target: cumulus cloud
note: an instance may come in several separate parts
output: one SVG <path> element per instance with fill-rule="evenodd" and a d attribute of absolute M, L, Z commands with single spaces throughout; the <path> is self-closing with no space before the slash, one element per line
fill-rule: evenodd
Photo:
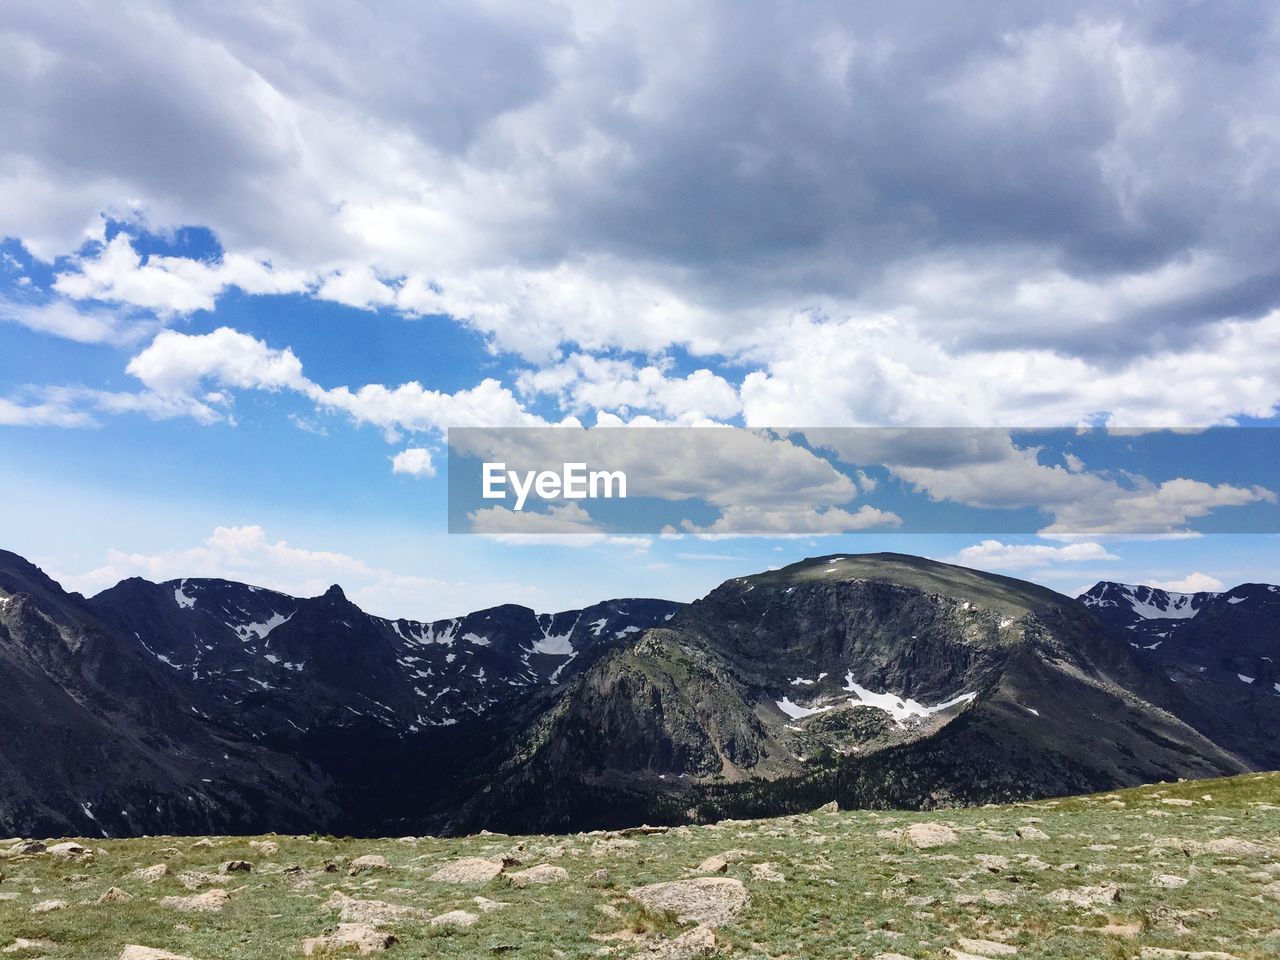
<path fill-rule="evenodd" d="M 687 520 L 681 524 L 681 530 L 708 538 L 742 536 L 773 536 L 788 537 L 853 533 L 874 530 L 890 531 L 901 525 L 902 519 L 897 514 L 864 504 L 853 512 L 839 507 L 807 508 L 800 506 L 765 507 L 745 505 L 735 505 L 724 508 L 720 516 L 710 523 L 703 525 Z"/>
<path fill-rule="evenodd" d="M 418 477 L 430 477 L 436 475 L 436 469 L 432 461 L 431 451 L 425 448 L 408 448 L 396 454 L 391 458 L 393 472 L 399 474 L 406 474 Z"/>
<path fill-rule="evenodd" d="M 75 300 L 96 300 L 120 303 L 153 311 L 161 315 L 188 314 L 198 310 L 213 310 L 218 296 L 233 286 L 249 294 L 276 294 L 300 292 L 307 289 L 307 277 L 299 271 L 281 271 L 241 255 L 228 254 L 213 263 L 186 257 L 152 256 L 145 259 L 135 251 L 130 236 L 119 233 L 93 255 L 75 259 L 75 268 L 58 273 L 53 285 L 56 291 Z"/>
<path fill-rule="evenodd" d="M 518 388 L 528 395 L 548 394 L 556 397 L 562 409 L 577 414 L 605 411 L 629 418 L 634 412 L 649 411 L 677 423 L 692 424 L 731 418 L 740 412 L 741 407 L 736 388 L 722 377 L 705 368 L 696 370 L 684 377 L 671 376 L 668 371 L 670 364 L 652 364 L 641 367 L 629 361 L 573 353 L 562 362 L 524 373 L 518 380 Z"/>
<path fill-rule="evenodd" d="M 1148 585 L 1168 591 L 1185 593 L 1206 592 L 1218 592 L 1227 588 L 1224 582 L 1217 578 L 1200 572 L 1193 572 L 1181 578 L 1172 580 L 1149 580 L 1144 582 Z"/>
<path fill-rule="evenodd" d="M 471 532 L 503 544 L 521 546 L 551 546 L 584 547 L 607 544 L 639 552 L 647 550 L 652 544 L 652 538 L 643 536 L 606 534 L 584 508 L 575 501 L 562 504 L 549 504 L 545 512 L 529 510 L 517 511 L 501 506 L 486 507 L 467 513 Z"/>
<path fill-rule="evenodd" d="M 962 565 L 986 569 L 1016 570 L 1070 563 L 1119 560 L 1118 556 L 1107 550 L 1102 544 L 1095 542 L 1076 542 L 1061 546 L 1054 546 L 1038 544 L 1009 544 L 993 539 L 988 539 L 959 551 L 951 561 Z"/>
<path fill-rule="evenodd" d="M 142 217 L 157 229 L 192 223 L 211 227 L 229 252 L 214 264 L 139 255 L 120 237 L 58 276 L 61 293 L 167 313 L 206 309 L 231 285 L 254 292 L 299 291 L 359 307 L 448 314 L 488 335 L 496 347 L 547 364 L 566 350 L 660 352 L 671 346 L 754 361 L 740 397 L 749 424 L 1070 422 L 1105 414 L 1120 422 L 1211 422 L 1274 411 L 1280 392 L 1258 349 L 1276 337 L 1277 275 L 1280 67 L 1265 40 L 1276 32 L 1276 12 L 1265 5 L 1123 7 L 1078 0 L 1049 7 L 986 6 L 958 22 L 905 9 L 822 3 L 801 19 L 769 4 L 744 17 L 728 6 L 462 3 L 377 10 L 320 2 L 279 14 L 169 5 L 58 17 L 34 2 L 9 10 L 0 53 L 8 150 L 0 158 L 0 229 L 45 258 L 76 249 L 102 213 Z M 787 318 L 811 309 L 827 319 L 810 329 Z M 733 405 L 717 387 L 715 409 Z"/>
<path fill-rule="evenodd" d="M 158 324 L 126 311 L 77 306 L 64 300 L 54 300 L 38 303 L 24 303 L 0 298 L 0 320 L 16 323 L 31 330 L 80 343 L 93 344 L 130 344 L 154 332 Z"/>

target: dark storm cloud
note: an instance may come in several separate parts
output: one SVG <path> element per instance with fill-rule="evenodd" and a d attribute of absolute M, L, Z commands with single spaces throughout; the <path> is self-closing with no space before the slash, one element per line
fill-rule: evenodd
<path fill-rule="evenodd" d="M 163 217 L 207 224 L 225 238 L 290 262 L 328 262 L 355 248 L 348 214 L 369 207 L 410 211 L 452 196 L 451 221 L 481 237 L 464 246 L 473 267 L 536 268 L 603 258 L 725 316 L 747 308 L 791 310 L 832 302 L 846 309 L 913 309 L 935 263 L 992 275 L 983 299 L 919 312 L 955 345 L 1053 346 L 1075 353 L 1128 353 L 1145 338 L 1235 315 L 1257 316 L 1278 299 L 1280 93 L 1275 7 L 1264 3 L 814 3 L 802 5 L 726 2 L 694 5 L 568 5 L 283 3 L 231 11 L 224 5 L 135 5 L 114 13 L 89 5 L 57 17 L 33 4 L 8 14 L 0 66 L 5 163 L 34 163 L 54 184 L 113 183 Z M 1154 277 L 1141 297 L 1071 311 L 1021 311 L 1013 292 L 1024 276 L 1053 272 L 1100 288 L 1132 277 Z M 358 239 L 380 270 L 436 269 L 415 240 L 449 228 L 428 217 L 392 228 L 375 216 Z M 0 232 L 34 232 L 33 217 L 0 219 Z M 1165 283 L 1159 274 L 1193 261 L 1197 275 Z M 78 209 L 47 216 L 74 224 Z"/>

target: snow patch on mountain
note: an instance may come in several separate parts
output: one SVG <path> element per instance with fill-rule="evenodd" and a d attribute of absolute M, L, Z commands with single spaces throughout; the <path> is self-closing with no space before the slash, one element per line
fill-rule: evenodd
<path fill-rule="evenodd" d="M 976 698 L 976 693 L 963 693 L 939 704 L 927 706 L 911 698 L 905 698 L 889 693 L 876 693 L 858 684 L 853 678 L 852 672 L 848 672 L 844 689 L 854 694 L 854 698 L 850 700 L 851 705 L 864 705 L 871 706 L 889 713 L 900 724 L 911 718 L 922 719 L 960 704 L 970 702 Z"/>

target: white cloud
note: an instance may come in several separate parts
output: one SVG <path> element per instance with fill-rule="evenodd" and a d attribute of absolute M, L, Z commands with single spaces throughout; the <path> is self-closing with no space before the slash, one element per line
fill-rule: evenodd
<path fill-rule="evenodd" d="M 505 545 L 584 547 L 608 544 L 639 552 L 648 551 L 653 539 L 646 536 L 605 534 L 582 506 L 574 501 L 563 504 L 549 504 L 545 513 L 530 510 L 514 511 L 502 506 L 483 508 L 467 513 L 471 532 Z"/>
<path fill-rule="evenodd" d="M 396 292 L 380 280 L 371 268 L 365 267 L 354 267 L 336 272 L 323 280 L 315 294 L 320 299 L 329 300 L 362 309 L 372 309 L 393 304 L 396 299 Z"/>
<path fill-rule="evenodd" d="M 741 406 L 735 386 L 706 368 L 696 370 L 684 377 L 670 377 L 663 365 L 638 366 L 630 362 L 575 353 L 561 362 L 521 375 L 517 385 L 524 394 L 548 394 L 556 396 L 562 409 L 575 414 L 608 411 L 626 417 L 640 411 L 651 411 L 675 423 L 694 424 L 731 418 L 739 413 Z"/>
<path fill-rule="evenodd" d="M 14 322 L 34 331 L 81 343 L 96 344 L 130 344 L 155 331 L 158 324 L 119 310 L 78 307 L 63 300 L 54 300 L 39 304 L 20 303 L 0 298 L 0 320 Z"/>
<path fill-rule="evenodd" d="M 951 561 L 962 565 L 987 569 L 1015 570 L 1061 564 L 1117 560 L 1121 558 L 1106 549 L 1102 544 L 1095 542 L 1076 542 L 1061 546 L 1054 546 L 1035 544 L 1007 544 L 991 538 L 959 551 Z"/>
<path fill-rule="evenodd" d="M 1225 583 L 1218 578 L 1199 572 L 1193 572 L 1181 578 L 1173 580 L 1150 580 L 1144 581 L 1146 585 L 1167 591 L 1184 593 L 1207 592 L 1218 592 L 1225 589 Z"/>
<path fill-rule="evenodd" d="M 431 451 L 425 448 L 408 448 L 392 456 L 392 468 L 394 473 L 420 477 L 429 477 L 437 475 L 432 459 Z"/>
<path fill-rule="evenodd" d="M 477 608 L 492 602 L 496 586 L 507 598 L 534 599 L 530 590 L 519 584 L 471 584 L 394 571 L 341 552 L 310 549 L 270 538 L 260 525 L 219 526 L 199 545 L 148 554 L 109 550 L 104 564 L 81 574 L 58 573 L 57 579 L 68 589 L 91 595 L 133 575 L 156 581 L 195 577 L 214 577 L 249 583 L 300 597 L 318 596 L 333 583 L 341 585 L 349 598 L 368 612 L 387 617 L 426 618 L 465 612 L 469 603 Z"/>
<path fill-rule="evenodd" d="M 901 525 L 902 519 L 892 512 L 864 505 L 852 512 L 838 507 L 815 509 L 800 507 L 784 507 L 778 508 L 734 505 L 723 508 L 720 516 L 707 525 L 699 525 L 687 520 L 680 525 L 683 531 L 711 538 L 722 536 L 786 536 L 832 535 L 872 530 L 891 530 Z"/>
<path fill-rule="evenodd" d="M 277 350 L 269 347 L 262 341 L 228 327 L 221 327 L 209 334 L 193 335 L 170 331 L 162 331 L 152 343 L 129 361 L 126 370 L 151 390 L 163 394 L 191 394 L 201 389 L 206 380 L 228 387 L 274 390 L 284 389 L 305 390 L 309 383 L 303 376 L 301 363 L 290 349 Z"/>
<path fill-rule="evenodd" d="M 185 257 L 155 256 L 144 258 L 136 252 L 128 235 L 119 233 L 93 256 L 76 258 L 76 270 L 59 273 L 54 282 L 54 290 L 77 301 L 89 299 L 120 303 L 154 311 L 162 316 L 214 309 L 218 295 L 234 286 L 249 294 L 276 294 L 301 292 L 307 289 L 308 277 L 300 271 L 283 271 L 241 255 L 231 253 L 212 263 Z"/>

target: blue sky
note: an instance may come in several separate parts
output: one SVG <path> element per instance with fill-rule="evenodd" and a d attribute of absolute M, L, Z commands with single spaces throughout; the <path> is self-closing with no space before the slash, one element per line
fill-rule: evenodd
<path fill-rule="evenodd" d="M 905 492 L 959 509 L 1038 493 L 1059 511 L 1110 495 L 1099 479 L 1124 464 L 1092 451 L 1081 470 L 1009 447 L 944 481 L 896 463 L 874 488 L 787 504 L 790 538 L 590 536 L 531 543 L 446 533 L 444 432 L 448 427 L 583 424 L 800 426 L 1131 427 L 1275 426 L 1280 408 L 1280 137 L 1277 19 L 1271 6 L 1064 4 L 976 8 L 952 23 L 910 3 L 883 11 L 817 3 L 800 19 L 768 4 L 746 19 L 731 6 L 443 4 L 432 9 L 315 4 L 285 13 L 158 4 L 56 17 L 38 4 L 18 4 L 0 41 L 0 125 L 0 544 L 35 559 L 74 589 L 97 590 L 124 576 L 229 575 L 305 594 L 337 581 L 376 613 L 440 617 L 504 600 L 557 609 L 616 595 L 698 596 L 723 579 L 816 554 L 888 549 L 958 560 L 1075 591 L 1102 577 L 1198 587 L 1280 579 L 1280 543 L 1272 532 L 1148 538 L 870 532 L 830 536 L 832 509 L 901 508 Z M 1240 467 L 1209 450 L 1195 462 L 1160 463 L 1149 473 L 1173 532 L 1252 518 L 1271 531 L 1268 463 Z M 728 534 L 741 515 L 721 503 Z"/>

